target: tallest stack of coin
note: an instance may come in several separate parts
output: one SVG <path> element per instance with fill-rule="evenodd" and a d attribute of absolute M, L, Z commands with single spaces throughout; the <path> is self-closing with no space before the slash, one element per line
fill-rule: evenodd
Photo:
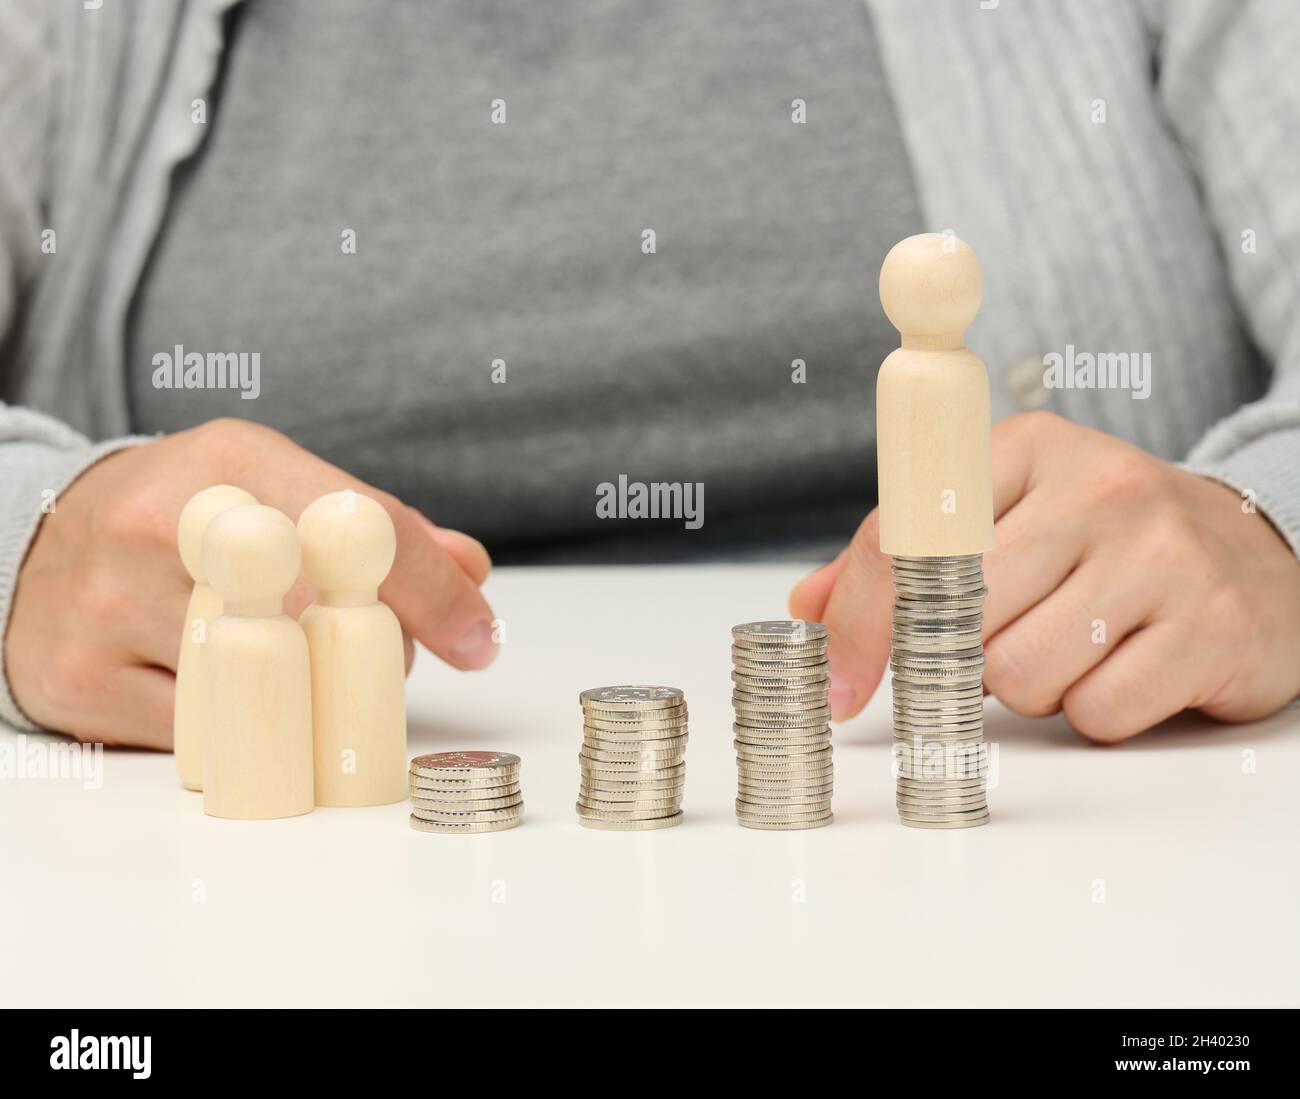
<path fill-rule="evenodd" d="M 828 694 L 827 628 L 820 623 L 782 620 L 743 624 L 732 629 L 734 731 L 738 770 L 737 821 L 744 827 L 774 830 L 795 830 L 822 827 L 832 823 L 833 766 L 831 759 Z"/>
<path fill-rule="evenodd" d="M 687 712 L 683 694 L 678 688 L 655 686 L 613 686 L 582 691 L 580 699 L 584 714 L 584 742 L 579 758 L 581 773 L 577 811 L 582 825 L 601 830 L 641 831 L 671 827 L 680 823 L 685 766 L 684 756 L 687 739 Z"/>
<path fill-rule="evenodd" d="M 948 829 L 978 826 L 990 821 L 986 797 L 987 749 L 983 739 L 983 690 L 982 605 L 985 595 L 981 554 L 940 557 L 894 556 L 892 566 L 896 594 L 891 655 L 897 784 L 896 801 L 901 823 L 916 828 Z"/>

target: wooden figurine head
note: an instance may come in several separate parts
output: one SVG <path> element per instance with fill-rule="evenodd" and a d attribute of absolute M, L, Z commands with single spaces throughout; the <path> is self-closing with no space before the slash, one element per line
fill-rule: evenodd
<path fill-rule="evenodd" d="M 951 234 L 928 233 L 905 238 L 890 250 L 882 265 L 879 282 L 880 301 L 887 317 L 903 336 L 903 345 L 926 349 L 951 349 L 963 346 L 963 334 L 977 316 L 982 296 L 982 276 L 978 260 L 969 246 Z"/>
<path fill-rule="evenodd" d="M 375 592 L 388 574 L 395 559 L 396 537 L 393 522 L 385 509 L 374 499 L 350 490 L 323 495 L 304 510 L 297 525 L 303 556 L 302 564 L 305 577 L 320 592 Z"/>
<path fill-rule="evenodd" d="M 248 492 L 233 485 L 219 484 L 204 489 L 192 496 L 183 509 L 179 517 L 177 533 L 178 550 L 184 566 L 196 584 L 207 582 L 202 562 L 202 539 L 209 525 L 216 516 L 234 506 L 257 504 L 256 499 Z"/>
<path fill-rule="evenodd" d="M 211 522 L 203 539 L 202 558 L 208 581 L 224 600 L 228 610 L 240 604 L 278 604 L 297 578 L 302 557 L 295 526 L 281 511 L 262 505 L 243 505 L 224 511 Z M 279 613 L 273 609 L 265 613 Z"/>

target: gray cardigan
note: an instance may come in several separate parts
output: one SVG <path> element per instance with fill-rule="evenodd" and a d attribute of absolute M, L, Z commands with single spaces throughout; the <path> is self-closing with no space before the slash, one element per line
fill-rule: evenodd
<path fill-rule="evenodd" d="M 968 341 L 991 367 L 996 416 L 1041 403 L 1256 496 L 1258 504 L 1300 554 L 1300 149 L 1300 6 L 1289 0 L 981 0 L 865 0 L 874 20 L 928 228 L 951 229 L 974 247 L 985 269 L 986 298 Z M 199 146 L 204 128 L 189 121 L 192 101 L 210 96 L 223 46 L 222 15 L 239 0 L 108 0 L 97 10 L 80 0 L 0 0 L 0 335 L 8 335 L 4 370 L 18 405 L 0 405 L 0 639 L 7 621 L 17 574 L 49 491 L 58 493 L 97 458 L 131 442 L 123 362 L 127 310 L 166 209 L 172 168 Z M 1162 412 L 1114 391 L 1040 388 L 1043 355 L 1073 346 L 1076 332 L 1089 332 L 1094 351 L 1154 350 L 1152 373 Z M 0 719 L 31 728 L 0 678 Z M 41 251 L 46 229 L 56 231 L 56 252 Z"/>

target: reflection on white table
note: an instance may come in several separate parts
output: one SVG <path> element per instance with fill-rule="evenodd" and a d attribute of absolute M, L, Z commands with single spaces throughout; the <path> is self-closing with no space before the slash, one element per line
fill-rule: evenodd
<path fill-rule="evenodd" d="M 1300 710 L 1236 728 L 1188 716 L 1113 749 L 1087 745 L 1058 718 L 1030 722 L 989 703 L 986 736 L 999 747 L 990 827 L 952 832 L 911 830 L 898 825 L 893 805 L 888 686 L 859 719 L 836 729 L 835 825 L 796 834 L 749 831 L 735 825 L 728 630 L 736 622 L 784 615 L 786 593 L 804 569 L 770 565 L 675 568 L 498 570 L 487 590 L 506 627 L 501 659 L 486 674 L 455 674 L 422 652 L 409 684 L 410 753 L 463 747 L 513 750 L 522 756 L 526 823 L 506 833 L 454 838 L 411 831 L 405 806 L 325 810 L 273 823 L 207 819 L 198 796 L 179 788 L 170 755 L 108 751 L 100 790 L 71 780 L 0 778 L 0 1004 L 7 1006 L 247 1005 L 1294 1005 L 1300 1002 L 1300 859 Z M 691 712 L 684 825 L 642 835 L 588 831 L 575 822 L 581 688 L 630 681 L 683 687 Z M 1 731 L 0 750 L 17 746 L 16 734 Z"/>

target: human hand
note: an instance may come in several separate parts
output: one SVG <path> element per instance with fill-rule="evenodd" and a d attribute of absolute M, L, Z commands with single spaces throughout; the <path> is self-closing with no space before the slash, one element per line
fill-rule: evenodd
<path fill-rule="evenodd" d="M 177 555 L 177 517 L 192 494 L 216 482 L 238 485 L 295 520 L 309 502 L 328 492 L 351 488 L 377 499 L 391 515 L 397 532 L 397 559 L 379 594 L 401 621 L 406 637 L 408 671 L 413 653 L 411 636 L 458 669 L 481 669 L 493 661 L 492 611 L 478 590 L 491 568 L 486 550 L 470 536 L 439 527 L 394 497 L 374 489 L 301 448 L 275 430 L 251 422 L 223 419 L 114 453 L 84 472 L 59 498 L 54 512 L 44 517 L 19 574 L 5 643 L 6 669 L 16 703 L 35 723 L 82 739 L 166 749 L 171 746 L 174 676 L 183 622 L 192 584 Z M 301 578 L 286 601 L 286 612 L 296 617 L 315 595 Z"/>
<path fill-rule="evenodd" d="M 1041 717 L 1061 711 L 1074 729 L 1093 741 L 1114 742 L 1131 736 L 1184 709 L 1197 709 L 1220 720 L 1243 721 L 1267 716 L 1300 694 L 1300 561 L 1267 519 L 1244 505 L 1236 491 L 1152 457 L 1130 444 L 1044 412 L 1009 417 L 992 428 L 996 548 L 983 558 L 987 588 L 983 627 L 986 689 L 1016 713 Z M 889 658 L 893 593 L 889 558 L 879 551 L 878 513 L 873 511 L 837 559 L 803 580 L 791 595 L 793 616 L 827 623 L 830 636 L 831 704 L 837 721 L 858 714 L 878 686 Z"/>

